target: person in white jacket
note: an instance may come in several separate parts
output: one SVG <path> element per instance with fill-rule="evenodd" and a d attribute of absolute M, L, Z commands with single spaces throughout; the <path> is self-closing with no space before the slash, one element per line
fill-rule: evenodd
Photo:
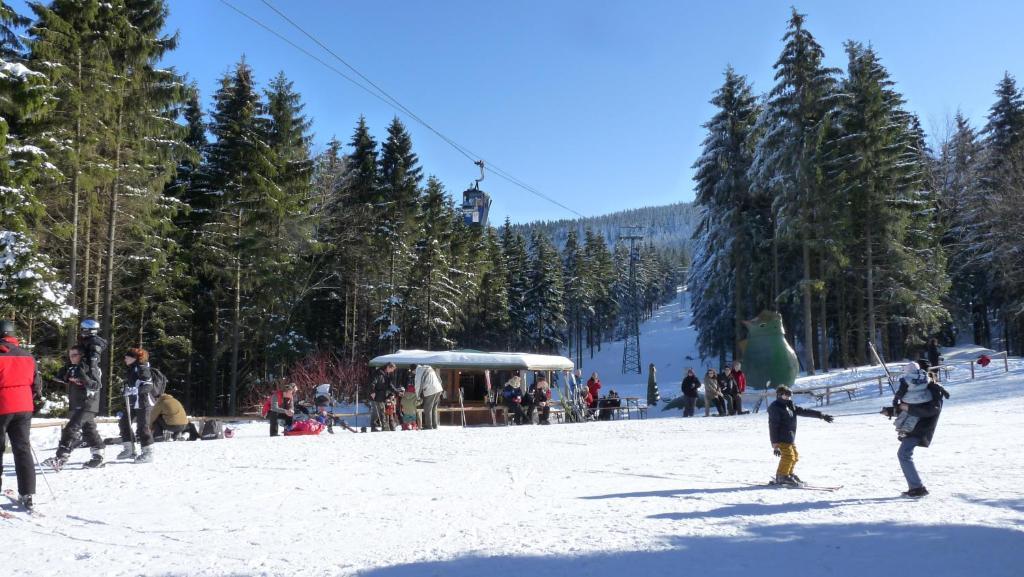
<path fill-rule="evenodd" d="M 432 367 L 425 365 L 420 365 L 416 369 L 414 386 L 416 396 L 422 399 L 423 421 L 422 429 L 436 429 L 438 425 L 438 408 L 442 393 L 443 387 L 440 379 Z"/>

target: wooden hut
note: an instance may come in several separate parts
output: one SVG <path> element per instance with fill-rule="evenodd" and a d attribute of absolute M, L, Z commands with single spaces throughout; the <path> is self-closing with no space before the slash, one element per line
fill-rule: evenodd
<path fill-rule="evenodd" d="M 462 425 L 494 424 L 494 414 L 490 409 L 493 403 L 501 407 L 500 390 L 515 371 L 519 371 L 525 385 L 531 384 L 541 375 L 545 376 L 555 391 L 555 383 L 563 382 L 564 376 L 556 373 L 571 372 L 575 366 L 572 361 L 562 356 L 521 353 L 491 353 L 468 350 L 440 351 L 402 350 L 395 353 L 376 357 L 369 362 L 370 366 L 377 367 L 392 363 L 398 368 L 396 384 L 402 386 L 412 382 L 412 368 L 417 365 L 428 365 L 434 368 L 441 379 L 445 393 L 441 411 L 441 424 Z M 499 422 L 505 413 L 499 410 Z"/>

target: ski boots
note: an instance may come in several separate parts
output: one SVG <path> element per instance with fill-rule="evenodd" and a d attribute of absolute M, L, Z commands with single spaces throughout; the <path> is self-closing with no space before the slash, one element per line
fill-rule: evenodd
<path fill-rule="evenodd" d="M 48 467 L 52 469 L 56 472 L 60 472 L 66 462 L 66 457 L 58 457 L 56 456 L 45 459 L 41 464 Z"/>
<path fill-rule="evenodd" d="M 912 488 L 900 494 L 904 497 L 917 498 L 927 496 L 929 493 L 927 489 L 923 486 L 916 488 Z"/>
<path fill-rule="evenodd" d="M 135 459 L 138 455 L 135 450 L 134 443 L 130 442 L 122 442 L 123 450 L 115 457 L 118 459 Z"/>
<path fill-rule="evenodd" d="M 30 493 L 29 495 L 20 495 L 18 499 L 18 504 L 25 509 L 31 511 L 34 505 L 33 502 L 33 497 Z"/>
<path fill-rule="evenodd" d="M 134 463 L 149 463 L 153 462 L 153 450 L 151 446 L 142 447 L 141 454 L 136 457 Z"/>
<path fill-rule="evenodd" d="M 100 468 L 104 466 L 105 462 L 103 453 L 99 451 L 93 451 L 91 459 L 82 466 L 85 468 Z"/>

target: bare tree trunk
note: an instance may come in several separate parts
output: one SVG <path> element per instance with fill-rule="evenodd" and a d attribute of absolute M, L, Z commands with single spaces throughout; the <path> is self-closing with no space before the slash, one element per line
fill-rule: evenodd
<path fill-rule="evenodd" d="M 217 402 L 220 385 L 219 372 L 220 341 L 219 336 L 219 307 L 215 293 L 211 292 L 212 317 L 211 326 L 210 347 L 208 355 L 208 376 L 209 380 L 208 401 L 208 414 L 215 415 L 218 413 Z"/>
<path fill-rule="evenodd" d="M 809 240 L 804 238 L 802 244 L 803 270 L 803 284 L 802 288 L 803 298 L 804 349 L 805 357 L 805 369 L 808 375 L 815 375 L 813 342 L 814 330 L 812 314 L 812 309 L 810 261 L 811 260 Z"/>
<path fill-rule="evenodd" d="M 115 136 L 114 180 L 110 195 L 107 229 L 107 254 L 105 292 L 103 298 L 103 317 L 108 345 L 112 351 L 115 347 L 113 336 L 113 313 L 114 269 L 116 242 L 116 226 L 119 195 L 119 189 L 121 181 L 121 151 L 123 108 L 123 101 L 118 109 Z M 113 361 L 108 366 L 107 378 L 110 383 Z"/>
<path fill-rule="evenodd" d="M 824 287 L 820 296 L 820 311 L 818 321 L 821 327 L 819 345 L 819 365 L 822 371 L 827 373 L 829 369 L 829 354 L 827 304 L 827 291 Z M 821 275 L 823 284 L 825 276 L 825 259 L 823 253 L 819 257 L 819 274 Z"/>
<path fill-rule="evenodd" d="M 873 232 L 871 220 L 867 219 L 866 224 L 866 291 L 867 313 L 867 324 L 868 340 L 874 344 L 880 350 L 882 350 L 879 343 L 876 325 L 876 316 L 874 294 L 874 273 L 873 250 Z"/>
<path fill-rule="evenodd" d="M 77 306 L 76 300 L 78 285 L 79 232 L 80 192 L 80 173 L 82 128 L 81 119 L 82 109 L 80 97 L 77 106 L 76 123 L 75 152 L 71 175 L 72 201 L 72 242 L 69 267 L 70 288 L 68 305 L 73 308 Z M 80 47 L 77 53 L 77 88 L 82 91 L 82 55 Z M 68 331 L 66 342 L 68 347 L 72 346 L 76 341 L 77 326 Z M 88 273 L 83 278 L 83 286 L 88 284 Z M 79 310 L 80 315 L 85 311 Z"/>
<path fill-rule="evenodd" d="M 240 281 L 241 275 L 241 250 L 240 246 L 236 250 L 235 258 L 234 285 L 234 302 L 232 318 L 232 348 L 228 403 L 228 415 L 233 416 L 236 412 L 238 378 L 239 366 L 240 331 L 241 285 Z M 241 240 L 241 231 L 242 209 L 239 208 L 236 218 L 236 238 Z"/>
<path fill-rule="evenodd" d="M 87 216 L 85 226 L 84 268 L 81 285 L 82 295 L 80 316 L 88 316 L 88 311 L 90 303 L 89 299 L 91 282 L 92 250 L 92 213 L 91 208 L 87 208 Z"/>

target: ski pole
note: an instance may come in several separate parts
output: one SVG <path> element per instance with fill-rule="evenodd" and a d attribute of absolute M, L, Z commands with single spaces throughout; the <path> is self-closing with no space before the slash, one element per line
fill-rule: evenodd
<path fill-rule="evenodd" d="M 44 468 L 40 463 L 34 449 L 29 442 L 30 450 L 31 450 L 36 467 L 40 470 L 43 480 L 51 496 L 51 499 L 56 500 L 56 498 L 51 486 L 49 485 L 47 474 Z"/>
<path fill-rule="evenodd" d="M 134 446 L 135 440 L 135 433 L 132 429 L 132 423 L 131 406 L 130 397 L 127 395 L 124 396 L 125 402 L 125 406 L 127 422 L 128 426 L 129 434 L 128 442 L 132 443 L 132 453 L 136 452 Z M 121 440 L 124 442 L 124 439 Z"/>
<path fill-rule="evenodd" d="M 883 368 L 889 383 L 891 391 L 895 394 L 896 390 L 892 377 L 885 363 L 881 358 L 874 345 L 869 339 L 867 345 L 875 358 Z"/>

